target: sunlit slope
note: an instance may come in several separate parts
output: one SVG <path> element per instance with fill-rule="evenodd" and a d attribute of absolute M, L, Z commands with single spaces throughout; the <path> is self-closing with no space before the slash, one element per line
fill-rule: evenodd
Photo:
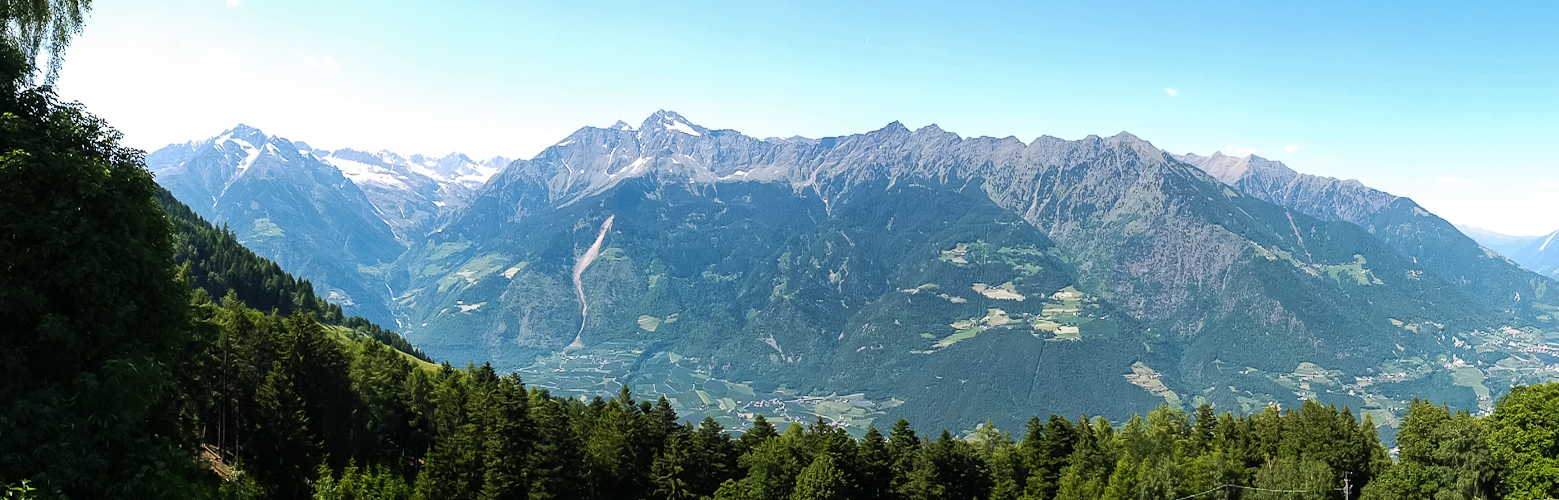
<path fill-rule="evenodd" d="M 1353 223 L 1324 221 L 1240 193 L 1130 134 L 1076 141 L 963 138 L 930 126 L 913 132 L 896 124 L 871 133 L 838 138 L 757 140 L 729 130 L 710 130 L 663 111 L 637 127 L 585 128 L 532 160 L 516 162 L 486 185 L 473 200 L 396 263 L 397 308 L 413 342 L 439 358 L 489 360 L 504 368 L 579 374 L 566 384 L 630 385 L 683 394 L 683 407 L 740 419 L 789 396 L 815 413 L 850 414 L 805 398 L 833 395 L 862 409 L 856 420 L 908 414 L 958 428 L 971 419 L 1099 409 L 1119 415 L 1163 402 L 1184 406 L 1205 400 L 1226 408 L 1253 408 L 1307 397 L 1385 410 L 1398 394 L 1416 393 L 1476 408 L 1479 391 L 1436 378 L 1450 369 L 1345 389 L 1405 358 L 1433 366 L 1455 345 L 1452 332 L 1494 331 L 1512 318 L 1454 286 Z M 589 310 L 583 321 L 582 349 L 565 350 L 582 324 L 570 272 L 607 217 L 616 217 L 598 258 L 580 276 Z M 1297 370 L 1337 371 L 1339 386 L 1290 386 L 1286 379 Z M 692 384 L 747 387 L 718 397 Z M 678 368 L 705 382 L 666 380 Z"/>
<path fill-rule="evenodd" d="M 294 274 L 308 278 L 320 286 L 319 294 L 344 307 L 347 313 L 361 315 L 381 324 L 393 324 L 386 301 L 389 291 L 372 271 L 382 263 L 391 262 L 406 249 L 363 191 L 338 170 L 326 164 L 297 144 L 242 125 L 217 137 L 181 145 L 170 146 L 147 156 L 147 163 L 161 185 L 200 216 L 231 229 L 243 245 Z"/>
<path fill-rule="evenodd" d="M 1525 261 L 1526 269 L 1509 259 L 1485 249 L 1455 226 L 1418 205 L 1413 200 L 1376 190 L 1355 181 L 1301 174 L 1281 163 L 1255 156 L 1233 157 L 1215 153 L 1211 156 L 1184 155 L 1175 157 L 1194 165 L 1245 194 L 1293 209 L 1321 219 L 1351 222 L 1361 227 L 1426 270 L 1435 273 L 1479 302 L 1517 317 L 1524 322 L 1549 328 L 1559 327 L 1559 322 L 1548 318 L 1544 310 L 1559 299 L 1552 291 L 1559 285 L 1539 267 Z"/>

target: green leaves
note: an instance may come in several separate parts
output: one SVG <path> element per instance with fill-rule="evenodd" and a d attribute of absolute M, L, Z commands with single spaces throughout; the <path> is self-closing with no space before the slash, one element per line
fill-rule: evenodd
<path fill-rule="evenodd" d="M 189 429 L 181 424 L 169 371 L 188 336 L 187 287 L 176 280 L 171 263 L 170 227 L 153 199 L 155 185 L 140 161 L 140 152 L 119 146 L 119 133 L 75 105 L 60 103 L 48 88 L 23 88 L 14 39 L 7 36 L 1 45 L 0 126 L 0 308 L 0 430 L 0 481 L 27 477 L 48 496 L 157 498 L 177 494 L 187 462 L 176 447 L 187 440 Z M 10 28 L 39 29 L 60 22 L 35 9 L 73 9 L 76 3 L 10 3 L 2 16 Z"/>
<path fill-rule="evenodd" d="M 795 490 L 790 497 L 791 500 L 843 500 L 850 498 L 848 481 L 844 473 L 836 466 L 834 456 L 830 453 L 821 453 L 797 477 Z"/>
<path fill-rule="evenodd" d="M 1536 386 L 1516 387 L 1499 401 L 1487 422 L 1488 447 L 1493 459 L 1506 467 L 1501 490 L 1505 497 L 1513 499 L 1548 498 L 1559 495 L 1559 384 L 1550 383 Z M 1447 451 L 1458 456 L 1474 456 L 1466 446 L 1458 446 Z"/>

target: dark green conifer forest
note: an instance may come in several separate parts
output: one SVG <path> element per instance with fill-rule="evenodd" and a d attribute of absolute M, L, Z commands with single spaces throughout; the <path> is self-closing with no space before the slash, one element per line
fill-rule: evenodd
<path fill-rule="evenodd" d="M 681 422 L 666 400 L 638 400 L 627 391 L 586 400 L 558 398 L 487 366 L 434 365 L 398 336 L 316 297 L 311 286 L 240 246 L 228 229 L 212 227 L 156 186 L 138 151 L 120 147 L 116 131 L 75 104 L 59 102 L 48 87 L 31 85 L 36 51 L 9 31 L 0 53 L 0 369 L 0 482 L 6 498 L 417 499 L 707 499 L 794 500 L 877 499 L 1403 499 L 1548 498 L 1559 494 L 1559 385 L 1515 388 L 1483 417 L 1416 400 L 1400 427 L 1396 459 L 1379 443 L 1373 419 L 1313 402 L 1249 415 L 1218 413 L 1204 404 L 1190 413 L 1164 406 L 1121 423 L 1087 415 L 1035 417 L 1021 430 L 984 425 L 967 437 L 913 426 L 904 420 L 856 439 L 826 422 L 766 422 L 736 435 L 709 418 L 697 424 Z M 16 5 L 45 2 L 0 3 L 8 26 L 27 26 Z"/>

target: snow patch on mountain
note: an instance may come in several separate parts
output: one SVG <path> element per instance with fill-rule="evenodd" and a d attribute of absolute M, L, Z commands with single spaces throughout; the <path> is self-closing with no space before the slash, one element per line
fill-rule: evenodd
<path fill-rule="evenodd" d="M 337 168 L 348 178 L 361 186 L 366 183 L 372 183 L 389 186 L 409 188 L 405 181 L 387 167 L 344 158 L 328 156 L 320 159 L 326 163 Z"/>
<path fill-rule="evenodd" d="M 701 136 L 701 134 L 687 124 L 677 120 L 674 120 L 666 125 L 667 129 L 684 133 L 695 136 Z"/>
<path fill-rule="evenodd" d="M 234 177 L 241 175 L 250 168 L 259 157 L 259 148 L 242 139 L 229 139 L 223 146 L 230 143 L 239 147 L 245 156 L 243 160 L 236 166 Z"/>

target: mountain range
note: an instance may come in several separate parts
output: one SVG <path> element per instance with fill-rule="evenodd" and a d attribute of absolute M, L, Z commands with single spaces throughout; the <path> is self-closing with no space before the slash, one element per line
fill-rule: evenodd
<path fill-rule="evenodd" d="M 388 304 L 391 294 L 383 285 L 384 270 L 446 210 L 461 205 L 473 190 L 509 161 L 501 157 L 477 162 L 457 153 L 434 159 L 417 155 L 405 157 L 389 152 L 368 153 L 346 149 L 334 151 L 312 149 L 307 143 L 269 136 L 251 127 L 240 125 L 213 138 L 168 146 L 147 155 L 146 163 L 161 185 L 203 218 L 232 227 L 244 245 L 295 273 L 313 280 L 331 301 L 343 305 L 348 314 L 361 315 L 381 324 L 394 325 Z"/>
<path fill-rule="evenodd" d="M 896 122 L 876 131 L 842 137 L 766 139 L 696 125 L 664 110 L 639 124 L 583 128 L 529 160 L 475 162 L 455 154 L 440 160 L 347 150 L 319 151 L 242 126 L 212 139 L 167 147 L 147 157 L 158 181 L 205 218 L 232 226 L 256 252 L 323 286 L 352 313 L 399 327 L 411 342 L 435 358 L 494 363 L 558 394 L 588 396 L 627 386 L 642 395 L 665 394 L 685 419 L 712 416 L 739 430 L 758 414 L 795 421 L 824 417 L 858 432 L 897 416 L 961 430 L 993 417 L 1005 428 L 1032 414 L 1101 411 L 1114 418 L 1162 404 L 1185 407 L 1203 402 L 1246 413 L 1311 398 L 1370 412 L 1391 426 L 1414 395 L 1484 412 L 1510 384 L 1552 379 L 1559 330 L 1553 280 L 1486 249 L 1413 201 L 1347 181 L 1305 175 L 1260 157 L 1173 155 L 1127 133 L 1078 140 L 965 137 L 930 126 L 913 131 Z"/>
<path fill-rule="evenodd" d="M 1466 234 L 1488 248 L 1508 257 L 1521 265 L 1538 273 L 1559 279 L 1559 231 L 1539 236 L 1515 236 L 1502 234 L 1473 227 L 1457 226 Z"/>

